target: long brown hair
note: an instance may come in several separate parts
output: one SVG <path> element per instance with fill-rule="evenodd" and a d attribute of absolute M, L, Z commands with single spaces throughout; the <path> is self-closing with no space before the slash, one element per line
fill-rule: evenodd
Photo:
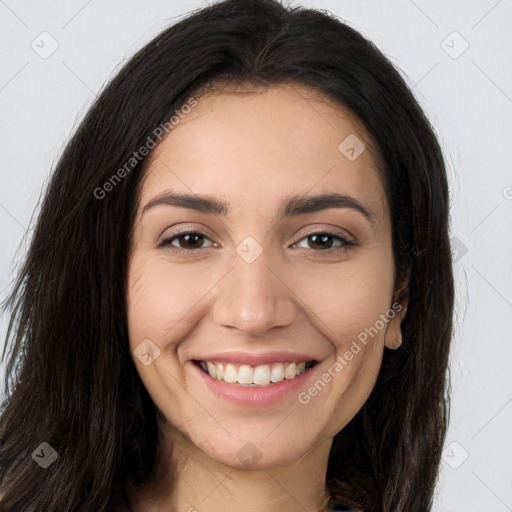
<path fill-rule="evenodd" d="M 361 502 L 367 512 L 430 511 L 447 425 L 447 368 L 452 327 L 453 283 L 448 227 L 448 189 L 443 157 L 433 128 L 397 70 L 371 42 L 332 15 L 304 8 L 286 8 L 275 0 L 227 0 L 199 10 L 168 29 L 137 53 L 102 92 L 69 142 L 52 175 L 25 262 L 6 305 L 12 311 L 7 340 L 10 351 L 0 425 L 0 506 L 8 511 L 107 511 L 127 505 L 125 485 L 129 478 L 139 483 L 150 477 L 157 450 L 156 410 L 130 358 L 125 305 L 128 249 L 140 182 L 148 157 L 140 158 L 101 198 L 96 191 L 103 187 L 192 94 L 207 84 L 228 79 L 235 83 L 256 82 L 269 85 L 289 82 L 306 85 L 351 110 L 363 122 L 382 160 L 382 171 L 391 212 L 394 258 L 399 277 L 408 276 L 408 312 L 402 324 L 403 346 L 397 351 L 386 350 L 374 390 L 356 417 L 335 437 L 328 465 L 327 483 L 331 493 Z M 44 470 L 32 460 L 31 453 L 44 441 L 57 451 L 58 459 Z"/>

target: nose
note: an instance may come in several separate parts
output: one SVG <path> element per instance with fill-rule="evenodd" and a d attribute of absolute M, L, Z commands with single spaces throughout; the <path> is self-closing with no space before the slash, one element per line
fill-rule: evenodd
<path fill-rule="evenodd" d="M 297 315 L 297 304 L 295 300 L 293 291 L 284 278 L 279 276 L 277 268 L 272 268 L 266 256 L 266 250 L 253 263 L 248 263 L 237 255 L 233 268 L 221 281 L 218 286 L 218 292 L 213 307 L 213 318 L 217 325 L 236 328 L 250 336 L 264 336 L 271 328 L 282 327 L 292 324 Z"/>

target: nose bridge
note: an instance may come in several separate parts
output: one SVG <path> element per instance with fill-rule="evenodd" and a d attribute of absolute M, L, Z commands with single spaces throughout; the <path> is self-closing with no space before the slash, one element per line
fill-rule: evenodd
<path fill-rule="evenodd" d="M 220 325 L 235 327 L 252 335 L 261 335 L 273 327 L 289 325 L 296 316 L 296 307 L 290 291 L 277 276 L 276 264 L 270 261 L 270 254 L 262 248 L 257 248 L 253 241 L 249 240 L 238 245 L 232 269 L 220 283 L 213 308 L 214 321 Z"/>

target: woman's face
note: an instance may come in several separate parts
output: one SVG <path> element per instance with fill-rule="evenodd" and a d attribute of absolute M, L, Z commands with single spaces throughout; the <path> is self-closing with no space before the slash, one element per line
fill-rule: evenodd
<path fill-rule="evenodd" d="M 400 313 L 393 306 L 394 270 L 389 209 L 368 136 L 358 119 L 340 106 L 336 108 L 303 87 L 282 85 L 260 92 L 225 91 L 207 94 L 155 149 L 142 186 L 128 274 L 128 316 L 131 353 L 142 381 L 165 419 L 210 458 L 238 467 L 267 468 L 295 461 L 339 432 L 364 404 L 376 381 L 385 344 L 392 347 L 399 335 Z"/>

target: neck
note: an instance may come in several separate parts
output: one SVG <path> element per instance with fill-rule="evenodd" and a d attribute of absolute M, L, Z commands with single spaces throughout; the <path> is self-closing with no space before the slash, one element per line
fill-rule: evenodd
<path fill-rule="evenodd" d="M 299 459 L 291 463 L 266 469 L 257 470 L 241 469 L 227 465 L 213 459 L 196 447 L 191 441 L 176 430 L 166 429 L 161 431 L 159 455 L 156 462 L 154 474 L 150 482 L 136 488 L 132 486 L 128 492 L 134 512 L 157 512 L 164 510 L 171 512 L 238 512 L 250 505 L 251 512 L 281 512 L 285 510 L 300 510 L 317 512 L 325 501 L 325 482 L 329 453 L 332 443 L 331 437 Z"/>

